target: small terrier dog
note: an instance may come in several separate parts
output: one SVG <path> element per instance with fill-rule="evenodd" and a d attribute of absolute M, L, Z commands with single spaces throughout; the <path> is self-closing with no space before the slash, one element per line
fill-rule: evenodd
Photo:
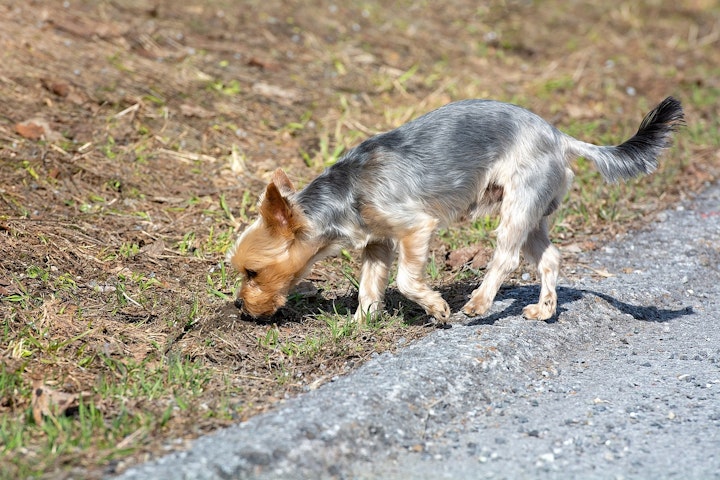
<path fill-rule="evenodd" d="M 537 267 L 541 282 L 539 301 L 523 308 L 525 318 L 545 320 L 554 316 L 557 303 L 556 286 L 561 255 L 548 238 L 548 216 L 558 208 L 574 176 L 568 162 L 581 156 L 591 160 L 608 183 L 654 172 L 659 154 L 671 144 L 671 133 L 683 123 L 684 115 L 680 102 L 670 96 L 645 116 L 635 136 L 617 146 L 594 146 L 564 134 L 538 116 L 519 106 L 488 100 L 466 100 L 448 104 L 394 130 L 371 137 L 353 149 L 299 192 L 281 169 L 276 170 L 259 203 L 259 218 L 240 235 L 227 258 L 244 278 L 235 305 L 254 318 L 271 315 L 284 305 L 289 291 L 306 274 L 315 262 L 346 247 L 363 250 L 358 305 L 355 318 L 358 322 L 381 311 L 391 264 L 398 253 L 397 287 L 401 293 L 424 308 L 437 321 L 446 322 L 452 313 L 447 302 L 424 280 L 431 239 L 437 228 L 489 214 L 499 214 L 496 248 L 480 287 L 474 290 L 462 311 L 469 316 L 479 316 L 488 310 L 505 278 L 519 266 L 520 254 Z"/>

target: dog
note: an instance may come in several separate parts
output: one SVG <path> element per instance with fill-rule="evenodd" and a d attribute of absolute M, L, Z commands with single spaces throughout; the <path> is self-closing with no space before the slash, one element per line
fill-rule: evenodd
<path fill-rule="evenodd" d="M 557 301 L 556 288 L 561 256 L 548 237 L 548 217 L 558 208 L 574 177 L 568 163 L 579 156 L 590 159 L 608 183 L 654 172 L 661 152 L 670 146 L 672 133 L 685 121 L 681 102 L 669 96 L 645 116 L 635 136 L 617 146 L 596 146 L 566 135 L 532 112 L 516 105 L 481 99 L 456 101 L 423 115 L 391 131 L 373 136 L 354 148 L 298 192 L 282 169 L 277 169 L 259 202 L 259 218 L 242 232 L 226 258 L 243 277 L 235 304 L 246 314 L 256 318 L 272 315 L 285 304 L 287 295 L 317 261 L 348 247 L 363 250 L 357 309 L 354 317 L 358 322 L 381 313 L 392 261 L 398 253 L 397 289 L 437 321 L 444 324 L 452 314 L 447 302 L 424 280 L 431 239 L 438 228 L 490 214 L 499 214 L 496 248 L 479 288 L 475 289 L 461 311 L 470 317 L 480 316 L 489 309 L 504 279 L 519 266 L 521 252 L 537 268 L 542 284 L 538 303 L 525 306 L 522 312 L 527 319 L 547 320 L 555 316 Z"/>

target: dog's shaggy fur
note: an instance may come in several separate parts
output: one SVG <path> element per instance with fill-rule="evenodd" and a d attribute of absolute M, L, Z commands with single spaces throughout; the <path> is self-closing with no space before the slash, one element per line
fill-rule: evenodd
<path fill-rule="evenodd" d="M 669 146 L 672 132 L 684 121 L 680 102 L 669 96 L 645 117 L 635 135 L 619 146 L 595 146 L 565 135 L 538 116 L 518 106 L 487 100 L 467 100 L 449 104 L 422 116 L 394 130 L 374 136 L 360 144 L 298 192 L 281 169 L 277 169 L 260 202 L 260 217 L 241 234 L 227 258 L 244 277 L 237 302 L 245 313 L 255 317 L 270 315 L 283 305 L 290 288 L 302 278 L 314 262 L 347 246 L 363 250 L 357 314 L 358 321 L 381 310 L 390 267 L 397 251 L 398 259 L 397 288 L 437 320 L 446 321 L 452 312 L 443 297 L 428 286 L 424 278 L 430 240 L 437 228 L 489 214 L 500 214 L 496 249 L 480 287 L 475 290 L 461 311 L 474 317 L 487 311 L 504 279 L 519 265 L 521 251 L 537 268 L 542 281 L 539 302 L 525 307 L 524 316 L 533 319 L 548 319 L 555 315 L 560 255 L 548 238 L 548 216 L 558 207 L 574 177 L 568 162 L 580 156 L 590 159 L 609 183 L 654 172 L 660 152 Z"/>

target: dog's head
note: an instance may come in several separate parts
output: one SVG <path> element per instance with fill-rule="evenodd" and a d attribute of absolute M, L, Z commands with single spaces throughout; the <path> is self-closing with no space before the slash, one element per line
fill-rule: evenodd
<path fill-rule="evenodd" d="M 228 260 L 243 277 L 236 304 L 244 312 L 256 318 L 271 315 L 284 305 L 289 291 L 302 277 L 311 265 L 311 261 L 319 249 L 316 243 L 306 239 L 302 232 L 307 229 L 307 220 L 301 209 L 291 204 L 289 197 L 296 191 L 284 172 L 278 168 L 260 201 L 259 208 L 260 215 L 255 222 L 246 228 L 228 254 Z"/>

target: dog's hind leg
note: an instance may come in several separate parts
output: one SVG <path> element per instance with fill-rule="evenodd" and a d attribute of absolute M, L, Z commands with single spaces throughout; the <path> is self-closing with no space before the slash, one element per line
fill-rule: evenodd
<path fill-rule="evenodd" d="M 425 270 L 429 252 L 429 244 L 438 222 L 436 219 L 428 219 L 405 234 L 399 241 L 399 256 L 397 280 L 398 289 L 407 297 L 422 306 L 428 314 L 443 322 L 449 318 L 451 312 L 447 303 L 438 292 L 431 289 L 425 281 Z"/>
<path fill-rule="evenodd" d="M 504 215 L 497 230 L 497 245 L 491 261 L 488 265 L 487 271 L 482 283 L 471 295 L 470 299 L 462 309 L 467 316 L 478 316 L 484 314 L 490 307 L 500 287 L 507 276 L 519 266 L 520 254 L 521 247 L 526 239 L 527 233 L 526 225 L 527 221 L 520 213 L 513 217 Z"/>
<path fill-rule="evenodd" d="M 394 256 L 394 248 L 390 242 L 369 243 L 363 250 L 361 273 L 359 288 L 359 305 L 354 317 L 356 321 L 362 323 L 366 318 L 377 315 L 382 309 L 384 294 L 387 287 L 389 272 Z"/>
<path fill-rule="evenodd" d="M 541 279 L 541 291 L 538 303 L 525 306 L 522 314 L 529 319 L 547 320 L 555 314 L 557 302 L 556 285 L 559 272 L 560 256 L 558 249 L 550 242 L 548 235 L 547 217 L 543 217 L 537 228 L 530 233 L 523 247 L 523 251 L 528 261 L 536 266 Z"/>
<path fill-rule="evenodd" d="M 538 209 L 539 203 L 538 198 L 543 197 L 545 192 L 552 191 L 553 178 L 546 175 L 538 178 L 546 182 L 539 182 L 537 177 L 528 179 L 523 183 L 523 176 L 517 175 L 516 184 L 503 186 L 502 203 L 500 209 L 500 222 L 496 231 L 497 235 L 496 248 L 480 287 L 474 290 L 469 300 L 461 310 L 468 316 L 476 316 L 484 314 L 490 307 L 503 281 L 519 266 L 521 249 L 527 240 L 529 232 L 535 229 L 543 215 L 543 210 Z"/>

